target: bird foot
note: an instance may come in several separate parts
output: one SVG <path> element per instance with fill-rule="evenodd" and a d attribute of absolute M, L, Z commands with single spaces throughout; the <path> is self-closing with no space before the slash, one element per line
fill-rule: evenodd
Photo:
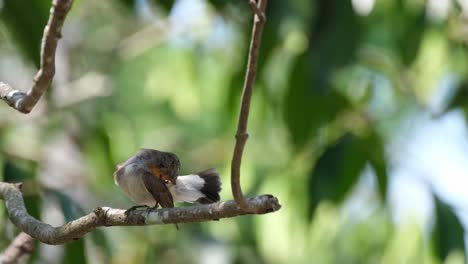
<path fill-rule="evenodd" d="M 140 208 L 150 208 L 149 206 L 145 205 L 135 205 L 137 206 L 133 206 L 125 211 L 125 215 L 127 216 L 132 212 Z"/>

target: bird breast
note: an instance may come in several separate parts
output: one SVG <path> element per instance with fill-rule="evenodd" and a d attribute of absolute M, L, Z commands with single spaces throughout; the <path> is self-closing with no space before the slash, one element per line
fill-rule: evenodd
<path fill-rule="evenodd" d="M 155 205 L 155 200 L 151 194 L 147 189 L 144 184 L 142 177 L 138 172 L 139 167 L 135 164 L 128 164 L 119 167 L 117 171 L 115 172 L 114 177 L 115 182 L 122 190 L 125 193 L 135 202 L 139 205 L 146 205 L 151 207 Z"/>

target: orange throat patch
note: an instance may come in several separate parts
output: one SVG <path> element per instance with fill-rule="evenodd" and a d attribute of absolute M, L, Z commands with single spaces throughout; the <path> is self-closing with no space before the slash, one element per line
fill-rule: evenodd
<path fill-rule="evenodd" d="M 168 175 L 162 172 L 157 166 L 151 165 L 150 164 L 150 168 L 152 173 L 155 177 L 164 181 L 168 181 L 174 184 L 174 180 Z"/>

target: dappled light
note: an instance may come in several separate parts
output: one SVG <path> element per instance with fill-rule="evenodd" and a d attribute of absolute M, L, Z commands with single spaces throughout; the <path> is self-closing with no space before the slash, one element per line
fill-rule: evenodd
<path fill-rule="evenodd" d="M 32 263 L 465 263 L 468 192 L 468 85 L 468 1 L 430 0 L 426 1 L 316 0 L 269 1 L 264 14 L 256 1 L 176 0 L 74 1 L 70 11 L 50 38 L 61 37 L 56 48 L 41 52 L 41 40 L 51 6 L 51 0 L 0 1 L 0 190 L 6 190 L 3 199 L 24 198 L 24 208 L 0 203 L 0 245 L 1 259 L 25 257 Z M 137 153 L 141 147 L 174 153 L 180 161 L 180 176 L 215 167 L 221 180 L 220 203 L 203 205 L 176 202 L 174 209 L 123 211 L 135 205 L 114 183 L 113 174 L 117 166 Z M 26 222 L 34 218 L 58 228 L 43 227 L 60 235 L 61 240 L 41 240 L 46 243 L 63 245 L 49 246 L 29 237 Z M 62 225 L 76 219 L 87 221 L 87 228 L 70 242 Z M 247 130 L 242 129 L 245 119 L 239 120 L 244 87 L 252 92 Z M 253 24 L 263 30 L 256 66 L 246 69 L 257 58 L 250 46 Z M 55 57 L 55 75 L 39 75 L 40 83 L 32 80 L 40 68 L 54 68 L 48 59 Z M 238 189 L 231 190 L 231 175 L 240 175 Z M 19 252 L 14 250 L 16 244 L 26 244 L 30 250 Z M 232 162 L 235 144 L 241 151 L 234 156 L 241 162 Z M 20 217 L 7 214 L 19 207 Z M 9 184 L 22 181 L 22 186 Z M 27 92 L 37 90 L 32 97 Z"/>

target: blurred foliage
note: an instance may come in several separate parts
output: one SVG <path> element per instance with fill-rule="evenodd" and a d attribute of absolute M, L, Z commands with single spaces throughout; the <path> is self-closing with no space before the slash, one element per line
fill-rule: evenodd
<path fill-rule="evenodd" d="M 387 179 L 383 149 L 379 149 L 382 143 L 375 134 L 360 138 L 350 134 L 345 134 L 338 142 L 328 148 L 319 158 L 309 178 L 308 189 L 310 207 L 309 214 L 311 215 L 322 200 L 331 200 L 336 202 L 340 202 L 345 198 L 347 193 L 357 181 L 367 162 L 369 162 L 374 168 L 378 183 L 379 190 L 382 198 L 385 199 L 386 195 L 386 191 Z M 367 146 L 374 146 L 372 149 Z"/>
<path fill-rule="evenodd" d="M 242 183 L 245 194 L 251 195 L 267 192 L 278 196 L 283 207 L 279 212 L 266 216 L 251 216 L 206 223 L 182 225 L 180 232 L 171 226 L 107 228 L 61 247 L 40 248 L 31 262 L 36 263 L 412 263 L 464 263 L 465 249 L 463 225 L 454 210 L 439 198 L 434 198 L 434 227 L 425 228 L 411 219 L 398 224 L 393 220 L 387 197 L 394 156 L 390 144 L 408 117 L 417 110 L 439 116 L 452 109 L 462 109 L 468 117 L 468 63 L 466 11 L 461 5 L 451 4 L 445 16 L 433 15 L 429 1 L 292 0 L 288 1 L 269 1 L 249 124 L 250 136 L 242 166 Z M 222 199 L 230 199 L 229 169 L 251 30 L 252 14 L 247 1 L 176 1 L 154 0 L 88 1 L 76 1 L 65 23 L 59 47 L 54 88 L 34 111 L 31 118 L 22 118 L 6 106 L 0 106 L 0 160 L 3 181 L 26 182 L 25 200 L 29 211 L 35 217 L 58 224 L 75 219 L 98 206 L 130 207 L 132 203 L 113 185 L 112 173 L 116 165 L 143 147 L 172 151 L 179 155 L 185 174 L 215 166 L 222 174 Z M 16 85 L 25 85 L 25 75 L 32 77 L 38 65 L 40 40 L 50 7 L 50 0 L 2 0 L 0 5 L 0 79 Z M 448 74 L 455 80 L 442 108 L 432 109 L 431 98 Z M 9 225 L 4 210 L 0 215 L 0 248 L 6 247 L 16 231 Z M 374 184 L 366 184 L 364 197 L 358 192 L 368 173 Z M 374 4 L 367 11 L 363 3 Z"/>
<path fill-rule="evenodd" d="M 37 68 L 39 65 L 39 61 L 40 47 L 43 31 L 48 19 L 50 4 L 50 0 L 30 1 L 16 1 L 4 1 L 4 5 L 1 11 L 2 19 L 15 39 L 18 46 L 22 51 L 26 58 L 34 63 Z"/>
<path fill-rule="evenodd" d="M 437 255 L 442 259 L 444 259 L 454 250 L 465 251 L 464 232 L 463 227 L 456 215 L 454 213 L 452 208 L 450 208 L 436 197 L 435 196 L 435 200 L 437 221 L 435 224 L 433 235 L 434 235 L 434 241 Z"/>

